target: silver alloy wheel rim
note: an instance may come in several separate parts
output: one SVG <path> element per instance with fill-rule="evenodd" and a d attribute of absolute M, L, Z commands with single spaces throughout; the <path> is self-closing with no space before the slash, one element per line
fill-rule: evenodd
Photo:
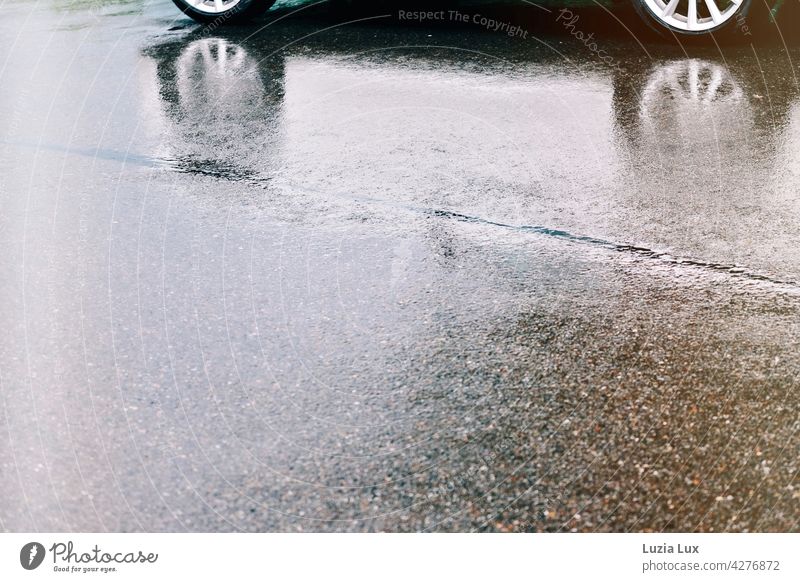
<path fill-rule="evenodd" d="M 211 14 L 220 14 L 229 11 L 239 4 L 241 0 L 186 0 L 191 7 L 200 12 Z"/>
<path fill-rule="evenodd" d="M 743 5 L 744 0 L 643 0 L 645 5 L 654 17 L 662 24 L 681 31 L 697 33 L 710 31 L 726 23 L 732 19 Z M 708 14 L 700 15 L 701 11 Z M 720 8 L 721 4 L 725 8 Z"/>

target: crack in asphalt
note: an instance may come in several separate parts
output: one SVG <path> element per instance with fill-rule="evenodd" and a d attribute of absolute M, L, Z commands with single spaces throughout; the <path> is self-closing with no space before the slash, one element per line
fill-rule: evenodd
<path fill-rule="evenodd" d="M 458 220 L 464 222 L 479 223 L 524 232 L 530 232 L 571 242 L 592 245 L 614 251 L 634 254 L 642 257 L 654 259 L 673 265 L 693 267 L 727 273 L 736 277 L 792 288 L 800 291 L 800 285 L 797 281 L 789 280 L 783 280 L 751 271 L 739 265 L 719 263 L 699 260 L 686 257 L 677 257 L 672 254 L 634 245 L 614 242 L 590 236 L 572 234 L 568 231 L 541 226 L 529 225 L 513 225 L 470 216 L 451 211 L 435 210 L 428 211 L 435 216 Z"/>
<path fill-rule="evenodd" d="M 564 230 L 535 225 L 515 225 L 472 216 L 454 211 L 437 209 L 397 203 L 389 200 L 340 192 L 322 191 L 289 182 L 290 187 L 320 195 L 333 195 L 355 201 L 377 203 L 439 218 L 448 219 L 531 233 L 579 244 L 585 244 L 609 250 L 655 260 L 666 264 L 725 273 L 733 277 L 771 284 L 800 292 L 800 283 L 794 280 L 784 280 L 755 272 L 739 265 L 713 262 L 678 256 L 644 247 L 610 241 L 590 236 L 574 234 Z M 0 140 L 0 144 L 53 151 L 111 161 L 186 174 L 199 175 L 230 182 L 241 182 L 264 188 L 272 183 L 272 178 L 231 164 L 224 164 L 217 161 L 192 158 L 161 158 L 103 148 L 89 148 L 17 141 Z"/>

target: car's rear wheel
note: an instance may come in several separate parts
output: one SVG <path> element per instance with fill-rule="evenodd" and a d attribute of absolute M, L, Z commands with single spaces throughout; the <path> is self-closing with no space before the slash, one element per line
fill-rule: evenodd
<path fill-rule="evenodd" d="M 199 22 L 208 23 L 213 22 L 221 24 L 228 22 L 239 22 L 253 17 L 266 11 L 274 4 L 276 0 L 172 0 L 176 5 L 188 16 Z"/>
<path fill-rule="evenodd" d="M 662 28 L 685 34 L 701 34 L 712 33 L 724 30 L 733 30 L 746 15 L 750 4 L 750 0 L 637 0 L 639 7 L 652 22 Z"/>

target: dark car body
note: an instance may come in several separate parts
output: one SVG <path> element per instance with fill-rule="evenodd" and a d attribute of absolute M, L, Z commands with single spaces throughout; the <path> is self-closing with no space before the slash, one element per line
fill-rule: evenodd
<path fill-rule="evenodd" d="M 773 32 L 780 36 L 797 25 L 800 0 L 518 0 L 500 2 L 485 0 L 435 0 L 424 2 L 417 0 L 331 0 L 327 2 L 314 2 L 310 0 L 283 0 L 276 3 L 277 9 L 310 13 L 322 11 L 344 15 L 381 15 L 401 22 L 434 25 L 473 25 L 512 35 L 525 27 L 564 24 L 564 20 L 590 18 L 603 28 L 612 29 L 620 27 L 634 34 L 642 34 L 645 28 L 664 34 L 701 37 L 713 33 L 721 36 L 748 37 L 757 32 Z M 172 0 L 188 14 L 201 21 L 222 24 L 235 19 L 235 7 L 239 5 L 239 20 L 252 18 L 273 4 L 274 0 Z M 231 14 L 223 14 L 229 5 Z M 211 14 L 197 13 L 207 9 Z"/>

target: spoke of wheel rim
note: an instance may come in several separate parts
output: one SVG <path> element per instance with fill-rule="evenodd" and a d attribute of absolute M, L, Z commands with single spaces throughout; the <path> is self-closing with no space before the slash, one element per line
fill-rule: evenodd
<path fill-rule="evenodd" d="M 709 12 L 712 19 L 715 24 L 719 24 L 723 19 L 722 15 L 716 4 L 715 0 L 704 0 Z"/>
<path fill-rule="evenodd" d="M 227 68 L 227 63 L 228 51 L 227 42 L 221 39 L 217 42 L 218 60 L 218 69 L 221 73 L 225 73 Z"/>
<path fill-rule="evenodd" d="M 681 0 L 670 0 L 669 4 L 666 7 L 663 13 L 663 17 L 668 18 L 674 15 L 680 1 Z"/>
<path fill-rule="evenodd" d="M 221 0 L 214 0 L 215 7 L 218 11 L 222 11 L 223 9 L 223 1 Z"/>
<path fill-rule="evenodd" d="M 723 78 L 723 73 L 722 69 L 714 67 L 712 79 L 706 92 L 705 102 L 711 102 L 715 99 L 716 95 L 722 84 Z"/>
<path fill-rule="evenodd" d="M 690 95 L 693 100 L 697 100 L 699 93 L 699 84 L 700 76 L 699 65 L 697 61 L 693 60 L 689 64 L 688 74 L 687 72 Z"/>
<path fill-rule="evenodd" d="M 203 42 L 201 46 L 201 52 L 203 59 L 203 65 L 205 69 L 208 69 L 214 61 L 214 58 L 211 51 L 210 44 L 207 42 Z"/>
<path fill-rule="evenodd" d="M 245 54 L 242 48 L 238 46 L 235 50 L 232 56 L 232 60 L 230 68 L 235 71 L 241 70 L 244 63 L 245 58 Z"/>
<path fill-rule="evenodd" d="M 697 27 L 697 0 L 689 0 L 688 4 L 687 25 L 689 30 L 695 30 Z"/>

